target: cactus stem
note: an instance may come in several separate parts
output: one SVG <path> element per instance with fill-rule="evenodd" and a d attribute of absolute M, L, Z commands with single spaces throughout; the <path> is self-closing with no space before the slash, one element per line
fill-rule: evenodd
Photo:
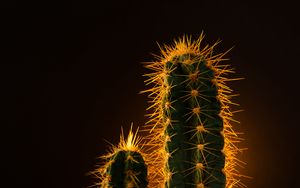
<path fill-rule="evenodd" d="M 238 122 L 233 118 L 234 112 L 230 111 L 229 105 L 239 105 L 231 101 L 233 97 L 237 95 L 232 94 L 233 90 L 226 85 L 228 81 L 240 80 L 240 78 L 227 78 L 228 73 L 234 73 L 233 69 L 222 62 L 229 59 L 223 58 L 231 49 L 223 53 L 213 54 L 214 49 L 220 41 L 210 46 L 201 44 L 205 35 L 202 32 L 200 36 L 196 41 L 192 41 L 191 37 L 186 36 L 174 41 L 173 45 L 165 45 L 159 46 L 161 53 L 154 62 L 148 62 L 145 66 L 155 72 L 144 75 L 150 77 L 146 81 L 146 85 L 152 84 L 155 86 L 142 92 L 143 93 L 147 92 L 151 103 L 148 109 L 153 111 L 148 115 L 151 119 L 146 123 L 145 130 L 151 134 L 146 138 L 149 142 L 145 145 L 150 148 L 148 161 L 149 165 L 149 186 L 161 188 L 166 186 L 169 187 L 195 187 L 199 188 L 210 187 L 222 187 L 226 184 L 226 188 L 237 187 L 244 187 L 240 180 L 240 175 L 238 175 L 237 167 L 243 163 L 237 158 L 238 153 L 243 151 L 236 146 L 239 141 L 240 143 L 239 133 L 234 132 L 231 122 Z M 188 158 L 194 162 L 189 163 L 181 160 Z M 194 177 L 192 181 L 187 180 L 185 176 Z"/>

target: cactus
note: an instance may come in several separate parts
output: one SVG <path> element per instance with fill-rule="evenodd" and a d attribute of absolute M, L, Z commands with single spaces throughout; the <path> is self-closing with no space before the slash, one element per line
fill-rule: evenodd
<path fill-rule="evenodd" d="M 131 128 L 126 141 L 124 137 L 123 130 L 120 138 L 120 142 L 118 146 L 113 146 L 108 154 L 102 157 L 107 161 L 101 168 L 97 169 L 96 174 L 100 177 L 101 181 L 98 185 L 102 188 L 146 188 L 148 184 L 147 175 L 147 167 L 144 160 L 144 155 L 141 150 L 138 146 L 141 139 L 137 135 L 133 133 Z"/>
<path fill-rule="evenodd" d="M 238 80 L 226 78 L 226 75 L 234 71 L 227 65 L 222 64 L 223 57 L 227 52 L 214 55 L 212 50 L 219 42 L 209 47 L 200 48 L 200 44 L 204 37 L 203 32 L 197 41 L 192 42 L 190 37 L 185 36 L 177 41 L 173 46 L 166 46 L 160 47 L 162 56 L 158 56 L 158 61 L 146 63 L 146 67 L 154 71 L 153 73 L 147 74 L 150 78 L 146 80 L 147 84 L 154 84 L 154 87 L 146 90 L 143 92 L 150 92 L 149 96 L 153 104 L 147 109 L 153 109 L 149 115 L 150 119 L 144 129 L 150 133 L 147 137 L 150 154 L 148 159 L 150 187 L 168 187 L 172 188 L 193 187 L 202 188 L 206 187 L 213 188 L 219 188 L 239 186 L 242 187 L 236 167 L 240 162 L 236 157 L 237 153 L 241 150 L 236 147 L 236 143 L 240 141 L 238 135 L 232 128 L 231 121 L 235 121 L 232 117 L 233 113 L 229 108 L 230 105 L 238 105 L 231 101 L 232 91 L 226 84 L 227 81 Z"/>
<path fill-rule="evenodd" d="M 126 141 L 122 130 L 119 146 L 112 146 L 111 151 L 103 157 L 107 162 L 94 172 L 102 181 L 95 185 L 104 188 L 127 188 L 131 187 L 138 188 L 154 187 L 161 188 L 184 188 L 188 187 L 205 188 L 220 188 L 247 187 L 239 180 L 243 177 L 236 168 L 244 163 L 237 158 L 238 153 L 242 151 L 236 144 L 240 142 L 239 133 L 235 132 L 232 122 L 237 122 L 233 117 L 232 105 L 238 105 L 230 99 L 235 96 L 232 89 L 225 84 L 229 81 L 239 80 L 241 78 L 228 78 L 227 75 L 235 72 L 228 65 L 223 64 L 224 56 L 229 50 L 224 53 L 214 54 L 214 49 L 218 42 L 211 46 L 199 47 L 204 37 L 203 32 L 197 41 L 192 42 L 191 37 L 184 36 L 178 40 L 171 46 L 160 47 L 162 55 L 157 57 L 157 61 L 147 63 L 146 67 L 155 72 L 146 74 L 150 78 L 145 82 L 155 86 L 142 92 L 148 92 L 151 104 L 148 110 L 153 110 L 148 115 L 150 119 L 143 128 L 150 134 L 144 136 L 145 145 L 141 146 L 141 138 L 132 132 L 132 126 Z"/>

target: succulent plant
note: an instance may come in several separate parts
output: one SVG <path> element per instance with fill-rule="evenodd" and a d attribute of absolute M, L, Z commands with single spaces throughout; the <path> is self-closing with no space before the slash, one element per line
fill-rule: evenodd
<path fill-rule="evenodd" d="M 226 83 L 230 81 L 238 80 L 241 78 L 228 78 L 234 71 L 228 64 L 224 64 L 226 52 L 215 54 L 215 48 L 219 42 L 202 47 L 203 33 L 194 41 L 187 35 L 174 41 L 173 45 L 160 46 L 161 55 L 156 56 L 156 61 L 144 63 L 146 67 L 153 72 L 144 75 L 150 77 L 144 82 L 152 86 L 141 93 L 147 93 L 151 104 L 148 109 L 152 111 L 147 115 L 149 120 L 142 130 L 149 133 L 142 138 L 132 132 L 132 126 L 126 141 L 122 130 L 119 146 L 111 146 L 111 151 L 102 158 L 106 161 L 95 173 L 102 181 L 96 185 L 102 188 L 217 188 L 247 187 L 240 180 L 242 176 L 236 168 L 244 163 L 237 158 L 238 153 L 242 151 L 237 145 L 241 140 L 231 123 L 236 121 L 233 116 L 232 106 L 239 106 L 231 100 L 235 95 L 232 90 Z"/>

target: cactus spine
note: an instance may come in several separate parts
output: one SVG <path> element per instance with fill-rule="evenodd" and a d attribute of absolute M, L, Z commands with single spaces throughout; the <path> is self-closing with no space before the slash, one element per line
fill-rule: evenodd
<path fill-rule="evenodd" d="M 236 156 L 239 151 L 235 144 L 240 140 L 237 134 L 232 128 L 230 121 L 234 121 L 232 118 L 233 113 L 229 110 L 229 105 L 236 104 L 231 101 L 232 91 L 229 87 L 225 85 L 226 81 L 237 80 L 226 78 L 226 74 L 234 72 L 228 66 L 220 63 L 223 59 L 224 53 L 213 55 L 213 49 L 219 42 L 210 47 L 199 48 L 204 35 L 202 33 L 198 40 L 193 43 L 189 37 L 184 37 L 175 42 L 174 46 L 167 46 L 161 47 L 162 56 L 157 61 L 149 63 L 145 66 L 155 72 L 146 75 L 151 77 L 145 82 L 156 85 L 144 92 L 150 92 L 149 96 L 153 104 L 148 108 L 153 110 L 150 115 L 150 119 L 146 126 L 146 130 L 150 132 L 148 145 L 151 152 L 149 160 L 148 158 L 149 167 L 150 187 L 169 187 L 173 188 L 192 187 L 203 188 L 207 187 L 212 188 L 220 188 L 238 186 L 243 186 L 239 181 L 238 174 L 235 167 L 240 163 Z"/>
<path fill-rule="evenodd" d="M 138 146 L 140 142 L 140 138 L 130 130 L 127 140 L 124 139 L 123 131 L 120 137 L 120 142 L 118 147 L 113 146 L 110 153 L 103 157 L 107 161 L 101 168 L 97 170 L 97 175 L 101 177 L 101 181 L 99 184 L 101 188 L 146 188 L 148 184 L 147 175 L 147 167 L 143 158 L 143 154 Z"/>

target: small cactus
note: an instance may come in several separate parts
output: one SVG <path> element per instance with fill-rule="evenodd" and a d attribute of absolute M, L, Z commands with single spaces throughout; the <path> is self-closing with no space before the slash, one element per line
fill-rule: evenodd
<path fill-rule="evenodd" d="M 126 141 L 124 137 L 123 130 L 120 138 L 120 142 L 117 147 L 113 146 L 110 153 L 103 157 L 107 162 L 99 169 L 98 169 L 96 174 L 101 177 L 101 181 L 98 185 L 102 188 L 146 188 L 148 184 L 147 175 L 147 167 L 144 161 L 143 154 L 138 146 L 141 139 L 137 135 L 133 133 L 131 128 Z"/>
<path fill-rule="evenodd" d="M 207 187 L 212 188 L 220 188 L 238 186 L 243 186 L 239 181 L 238 174 L 235 167 L 240 163 L 236 156 L 239 150 L 234 144 L 240 140 L 232 128 L 230 121 L 234 121 L 232 118 L 233 113 L 229 110 L 229 105 L 236 104 L 231 101 L 232 91 L 224 82 L 236 79 L 227 79 L 226 75 L 234 71 L 227 66 L 220 63 L 223 59 L 224 53 L 213 55 L 213 50 L 217 43 L 210 47 L 199 48 L 204 35 L 202 33 L 200 38 L 193 43 L 189 37 L 185 37 L 175 42 L 175 46 L 165 46 L 161 48 L 162 55 L 157 61 L 149 63 L 145 66 L 155 72 L 146 75 L 150 77 L 146 82 L 155 86 L 143 92 L 150 92 L 149 96 L 153 104 L 148 108 L 153 110 L 145 130 L 149 131 L 150 135 L 147 138 L 150 152 L 148 161 L 149 167 L 150 187 L 164 187 L 173 188 L 192 187 L 203 188 Z"/>

